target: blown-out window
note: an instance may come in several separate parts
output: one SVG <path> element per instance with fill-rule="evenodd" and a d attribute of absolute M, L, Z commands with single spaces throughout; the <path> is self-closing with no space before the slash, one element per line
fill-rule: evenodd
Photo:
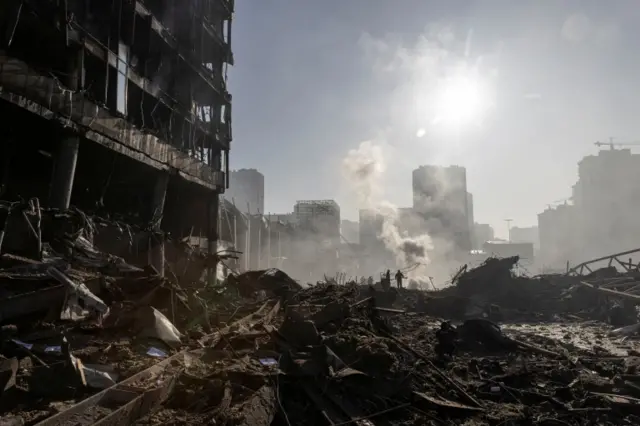
<path fill-rule="evenodd" d="M 124 115 L 127 115 L 127 88 L 128 80 L 127 76 L 129 48 L 124 42 L 120 42 L 118 47 L 117 76 L 117 103 L 116 105 L 117 111 Z"/>

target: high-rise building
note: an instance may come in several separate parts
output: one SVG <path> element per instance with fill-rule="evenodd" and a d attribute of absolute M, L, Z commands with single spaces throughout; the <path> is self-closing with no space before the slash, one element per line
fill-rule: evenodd
<path fill-rule="evenodd" d="M 255 169 L 239 169 L 231 172 L 230 177 L 230 185 L 224 197 L 231 201 L 241 212 L 252 214 L 265 214 L 264 207 L 264 190 L 265 188 L 264 175 Z"/>
<path fill-rule="evenodd" d="M 454 252 L 462 253 L 471 250 L 471 231 L 468 216 L 468 194 L 466 182 L 466 168 L 458 166 L 452 166 L 446 167 L 429 165 L 420 167 L 413 171 L 412 179 L 413 193 L 413 209 L 416 215 L 422 218 L 425 232 L 434 238 L 434 249 L 450 250 L 452 246 Z"/>
<path fill-rule="evenodd" d="M 71 205 L 84 209 L 101 209 L 105 214 L 118 213 L 180 236 L 195 228 L 206 230 L 209 249 L 217 252 L 219 196 L 225 189 L 231 135 L 231 96 L 227 89 L 227 70 L 233 59 L 230 43 L 234 2 L 227 0 L 208 0 L 180 2 L 160 1 L 3 1 L 0 5 L 0 111 L 5 123 L 16 123 L 2 134 L 1 190 L 3 200 L 38 198 L 43 205 L 66 209 Z M 153 261 L 159 272 L 163 274 L 164 253 L 155 250 L 164 244 L 153 243 Z"/>
<path fill-rule="evenodd" d="M 347 242 L 352 243 L 357 243 L 359 240 L 359 224 L 357 221 L 353 221 L 344 219 L 341 222 L 341 232 L 342 236 Z"/>
<path fill-rule="evenodd" d="M 474 209 L 473 196 L 471 193 L 467 192 L 467 218 L 468 228 L 470 233 L 471 241 L 472 249 L 473 247 L 473 243 L 474 219 Z"/>
<path fill-rule="evenodd" d="M 572 198 L 576 211 L 576 218 L 580 233 L 575 237 L 580 239 L 579 249 L 582 260 L 586 260 L 637 248 L 640 244 L 640 223 L 637 219 L 637 213 L 640 209 L 640 154 L 634 154 L 628 149 L 613 149 L 600 150 L 597 155 L 585 156 L 578 164 L 579 179 L 573 188 Z"/>
<path fill-rule="evenodd" d="M 413 207 L 401 207 L 397 209 L 396 225 L 400 233 L 409 236 L 414 237 L 419 235 L 424 234 L 421 217 L 415 213 Z"/>
<path fill-rule="evenodd" d="M 383 227 L 385 223 L 385 217 L 374 209 L 363 209 L 359 211 L 359 233 L 362 258 L 360 264 L 363 274 L 376 276 L 382 270 L 395 267 L 395 262 L 393 254 L 387 247 L 384 240 Z"/>
<path fill-rule="evenodd" d="M 310 232 L 310 234 L 318 236 L 320 240 L 327 244 L 337 247 L 340 243 L 340 206 L 333 200 L 305 200 L 303 201 L 297 201 L 294 207 L 294 214 L 298 225 L 302 228 Z"/>
<path fill-rule="evenodd" d="M 359 242 L 364 248 L 377 246 L 381 244 L 379 237 L 382 231 L 383 217 L 374 210 L 372 209 L 361 209 L 359 212 Z"/>
<path fill-rule="evenodd" d="M 291 224 L 295 223 L 295 217 L 293 213 L 271 213 L 267 215 L 267 219 L 271 222 L 279 222 L 283 224 Z"/>
<path fill-rule="evenodd" d="M 529 227 L 511 227 L 509 231 L 509 240 L 513 243 L 532 243 L 535 249 L 539 249 L 539 230 L 537 226 L 531 226 Z"/>
<path fill-rule="evenodd" d="M 292 255 L 298 263 L 297 267 L 309 273 L 309 277 L 313 277 L 318 280 L 325 273 L 331 275 L 336 272 L 339 265 L 339 249 L 341 244 L 340 229 L 340 206 L 333 200 L 298 200 L 294 206 L 294 211 L 297 233 Z"/>
<path fill-rule="evenodd" d="M 539 256 L 538 262 L 543 269 L 550 270 L 562 270 L 566 268 L 566 262 L 570 263 L 579 262 L 579 255 L 576 249 L 578 247 L 576 238 L 577 232 L 576 209 L 574 205 L 564 204 L 556 207 L 547 209 L 538 215 L 538 225 L 540 245 Z"/>
<path fill-rule="evenodd" d="M 483 249 L 485 243 L 489 241 L 493 241 L 495 237 L 494 230 L 489 224 L 485 224 L 475 223 L 473 229 L 473 242 L 474 240 L 473 248 L 477 250 Z"/>

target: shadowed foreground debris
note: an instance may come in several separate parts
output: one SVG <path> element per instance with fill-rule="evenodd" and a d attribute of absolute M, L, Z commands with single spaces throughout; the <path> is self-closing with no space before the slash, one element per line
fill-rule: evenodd
<path fill-rule="evenodd" d="M 0 403 L 3 424 L 76 425 L 345 425 L 607 425 L 640 424 L 640 356 L 633 339 L 608 335 L 618 306 L 623 308 L 616 321 L 631 324 L 614 334 L 627 335 L 638 329 L 625 297 L 606 294 L 585 277 L 515 277 L 510 270 L 518 259 L 491 259 L 480 267 L 459 273 L 451 287 L 434 293 L 348 284 L 321 283 L 303 288 L 280 270 L 254 271 L 229 278 L 224 284 L 210 286 L 199 280 L 206 265 L 217 262 L 176 243 L 176 259 L 167 263 L 168 272 L 179 263 L 183 272 L 159 275 L 149 267 L 132 266 L 126 259 L 102 252 L 97 219 L 77 214 L 58 217 L 59 223 L 43 226 L 45 239 L 5 240 L 34 242 L 6 245 L 1 258 Z"/>

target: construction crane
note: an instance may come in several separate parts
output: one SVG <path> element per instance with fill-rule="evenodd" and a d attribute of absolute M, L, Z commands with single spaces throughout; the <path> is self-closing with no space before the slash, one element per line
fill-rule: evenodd
<path fill-rule="evenodd" d="M 614 143 L 614 138 L 610 137 L 608 142 L 603 142 L 597 141 L 593 144 L 599 147 L 604 146 L 609 146 L 611 150 L 615 150 L 615 146 L 640 146 L 640 142 L 621 143 L 615 142 Z"/>

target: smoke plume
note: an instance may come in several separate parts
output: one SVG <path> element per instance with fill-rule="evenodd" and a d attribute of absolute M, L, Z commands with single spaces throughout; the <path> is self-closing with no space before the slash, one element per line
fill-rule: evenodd
<path fill-rule="evenodd" d="M 344 177 L 357 198 L 359 208 L 371 211 L 382 222 L 378 238 L 395 257 L 397 268 L 406 268 L 415 267 L 408 275 L 413 278 L 418 278 L 424 276 L 426 266 L 430 263 L 428 253 L 432 248 L 431 238 L 426 234 L 415 237 L 411 237 L 401 232 L 399 228 L 400 219 L 397 207 L 382 198 L 382 181 L 386 167 L 381 147 L 369 141 L 361 142 L 357 149 L 349 150 L 343 161 L 343 171 Z"/>

